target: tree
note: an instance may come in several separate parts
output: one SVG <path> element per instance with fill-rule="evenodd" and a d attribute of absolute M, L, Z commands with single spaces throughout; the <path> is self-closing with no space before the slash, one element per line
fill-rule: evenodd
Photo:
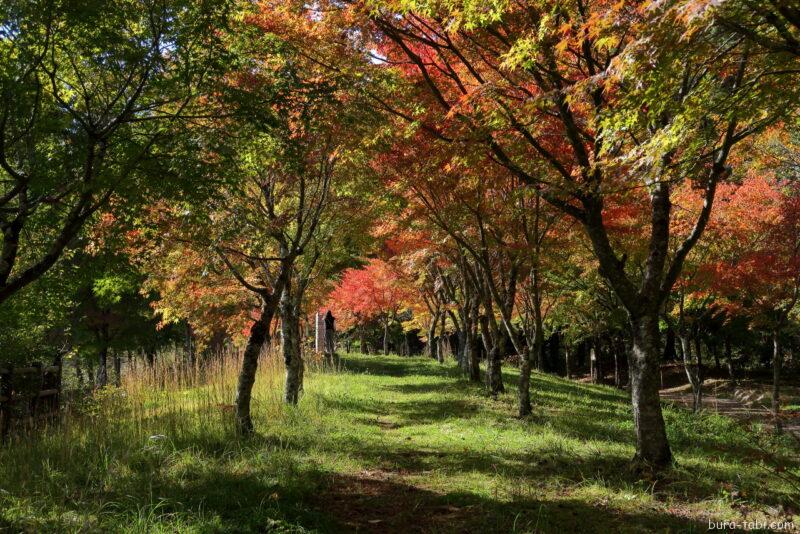
<path fill-rule="evenodd" d="M 214 113 L 196 125 L 205 143 L 205 159 L 213 170 L 216 190 L 203 204 L 170 206 L 162 223 L 164 230 L 161 238 L 175 247 L 189 247 L 201 258 L 204 270 L 228 273 L 257 307 L 251 318 L 237 389 L 236 412 L 237 429 L 244 435 L 254 432 L 250 404 L 259 356 L 270 340 L 270 325 L 279 313 L 283 319 L 284 351 L 287 374 L 286 402 L 296 403 L 301 386 L 303 365 L 299 348 L 299 315 L 302 298 L 325 247 L 331 244 L 328 219 L 338 193 L 331 186 L 357 157 L 370 117 L 347 90 L 352 80 L 346 76 L 332 78 L 320 75 L 320 64 L 305 57 L 298 43 L 303 31 L 311 38 L 317 23 L 311 15 L 292 18 L 287 28 L 284 7 L 265 3 L 244 7 L 238 26 L 226 36 L 226 43 L 235 58 L 216 94 L 205 103 Z"/>
<path fill-rule="evenodd" d="M 183 158 L 192 155 L 191 140 L 180 135 L 186 117 L 196 112 L 193 104 L 206 75 L 213 69 L 220 50 L 213 30 L 225 27 L 227 2 L 153 1 L 126 1 L 111 3 L 92 0 L 78 3 L 55 0 L 4 2 L 0 12 L 0 209 L 0 303 L 43 275 L 59 258 L 89 220 L 115 196 L 132 202 L 146 193 L 158 189 L 162 194 L 179 187 L 178 168 L 184 180 L 191 165 L 180 166 Z"/>
<path fill-rule="evenodd" d="M 398 271 L 385 261 L 378 259 L 371 259 L 362 269 L 352 268 L 343 272 L 341 279 L 331 292 L 328 303 L 330 307 L 337 315 L 363 324 L 370 321 L 378 321 L 384 329 L 383 343 L 383 353 L 389 354 L 389 328 L 392 322 L 396 321 L 407 300 L 411 295 L 404 281 L 400 277 Z"/>
<path fill-rule="evenodd" d="M 769 331 L 772 344 L 773 385 L 772 406 L 776 428 L 780 431 L 780 379 L 782 363 L 782 338 L 800 297 L 800 189 L 797 182 L 780 173 L 781 167 L 776 165 L 779 175 L 753 169 L 744 179 L 740 186 L 732 187 L 720 209 L 719 216 L 713 229 L 715 236 L 724 244 L 719 254 L 708 266 L 714 289 L 728 300 L 728 308 L 747 314 L 755 326 Z"/>
<path fill-rule="evenodd" d="M 718 183 L 731 175 L 727 160 L 734 145 L 776 118 L 782 109 L 776 101 L 790 96 L 772 91 L 771 85 L 749 69 L 751 58 L 742 42 L 718 55 L 715 28 L 700 29 L 678 40 L 675 34 L 675 11 L 664 5 L 645 12 L 625 4 L 538 2 L 533 5 L 499 4 L 487 10 L 468 3 L 456 5 L 397 1 L 384 3 L 370 14 L 377 45 L 388 67 L 394 66 L 428 93 L 427 105 L 419 111 L 384 101 L 386 107 L 416 122 L 443 143 L 456 142 L 480 146 L 493 161 L 515 175 L 521 184 L 537 188 L 544 200 L 579 222 L 587 234 L 600 270 L 628 313 L 632 338 L 632 400 L 637 441 L 637 461 L 659 468 L 672 461 L 658 396 L 658 367 L 660 352 L 659 313 L 687 257 L 706 227 Z M 644 261 L 636 266 L 615 245 L 605 221 L 606 208 L 617 192 L 640 188 L 648 193 L 650 236 Z M 689 176 L 705 191 L 705 205 L 688 234 L 680 238 L 670 233 L 672 189 Z"/>

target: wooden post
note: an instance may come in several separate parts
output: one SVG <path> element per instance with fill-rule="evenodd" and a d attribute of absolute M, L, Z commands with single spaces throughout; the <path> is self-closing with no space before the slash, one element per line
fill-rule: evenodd
<path fill-rule="evenodd" d="M 63 367 L 64 363 L 63 358 L 59 358 L 58 364 L 57 383 L 57 388 L 58 392 L 56 395 L 55 401 L 56 409 L 60 409 L 61 401 L 62 397 L 63 379 Z"/>
<path fill-rule="evenodd" d="M 319 353 L 324 351 L 325 343 L 325 331 L 324 318 L 318 311 L 315 315 L 315 351 Z"/>
<path fill-rule="evenodd" d="M 10 406 L 12 401 L 13 389 L 12 384 L 13 366 L 10 366 L 5 369 L 0 369 L 0 442 L 5 442 L 8 435 L 10 423 Z"/>
<path fill-rule="evenodd" d="M 28 404 L 29 405 L 30 425 L 32 428 L 37 415 L 40 402 L 40 393 L 44 390 L 45 380 L 45 370 L 43 364 L 40 362 L 36 362 L 31 365 L 34 369 L 33 374 L 35 374 L 36 383 L 35 388 Z"/>
<path fill-rule="evenodd" d="M 28 411 L 22 414 L 26 425 L 33 427 L 41 415 L 52 417 L 57 415 L 60 408 L 62 365 L 47 366 L 42 363 L 33 363 L 28 367 L 15 368 L 10 365 L 4 367 L 0 365 L 0 442 L 5 441 L 10 433 L 11 421 L 14 416 L 13 406 L 21 402 L 25 403 L 20 409 Z M 34 387 L 32 391 L 21 394 L 17 393 L 14 386 L 15 378 L 30 375 L 34 376 L 31 382 Z"/>

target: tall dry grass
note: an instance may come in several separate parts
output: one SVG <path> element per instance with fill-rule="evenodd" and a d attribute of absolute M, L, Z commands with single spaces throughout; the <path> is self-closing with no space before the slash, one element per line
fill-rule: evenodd
<path fill-rule="evenodd" d="M 125 366 L 120 387 L 108 387 L 71 396 L 57 420 L 28 429 L 18 429 L 0 449 L 0 488 L 23 488 L 35 478 L 83 478 L 91 487 L 103 486 L 102 477 L 133 476 L 137 463 L 151 461 L 152 451 L 160 451 L 159 457 L 170 451 L 220 451 L 248 445 L 236 439 L 234 413 L 237 380 L 243 351 L 234 349 L 221 352 L 188 365 L 180 353 L 161 356 L 152 367 L 141 361 L 135 361 Z M 284 366 L 278 347 L 270 347 L 263 352 L 259 362 L 252 407 L 256 428 L 281 420 L 286 407 L 283 402 Z M 308 351 L 304 356 L 306 363 L 306 384 L 324 367 L 321 357 Z M 66 480 L 53 480 L 57 485 L 69 486 Z"/>

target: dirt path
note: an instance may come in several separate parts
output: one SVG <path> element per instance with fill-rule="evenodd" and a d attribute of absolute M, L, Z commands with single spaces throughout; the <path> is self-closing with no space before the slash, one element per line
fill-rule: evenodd
<path fill-rule="evenodd" d="M 771 399 L 770 384 L 751 381 L 734 382 L 724 379 L 709 379 L 704 381 L 703 388 L 703 409 L 709 411 L 732 417 L 738 420 L 748 423 L 763 423 L 768 425 L 772 424 L 773 419 L 770 407 Z M 691 388 L 689 384 L 660 390 L 661 398 L 691 408 L 692 404 Z M 795 411 L 782 413 L 783 428 L 800 439 L 800 412 Z M 787 387 L 784 396 L 788 398 L 797 398 L 797 387 Z"/>
<path fill-rule="evenodd" d="M 334 476 L 327 491 L 319 496 L 328 511 L 341 524 L 359 533 L 450 532 L 467 531 L 471 516 L 471 506 L 460 507 L 444 503 L 441 495 L 437 494 L 407 483 L 400 473 L 386 470 L 365 470 L 349 476 L 343 475 Z"/>
<path fill-rule="evenodd" d="M 623 393 L 536 374 L 537 417 L 522 421 L 515 418 L 514 375 L 505 376 L 510 391 L 498 400 L 487 399 L 481 387 L 464 382 L 458 370 L 419 359 L 353 357 L 344 359 L 346 372 L 333 384 L 345 384 L 346 393 L 332 387 L 320 400 L 339 422 L 346 419 L 347 439 L 331 446 L 346 460 L 347 468 L 327 470 L 305 506 L 332 520 L 324 532 L 386 533 L 581 532 L 706 532 L 709 518 L 774 517 L 785 512 L 779 492 L 747 501 L 747 507 L 707 511 L 702 503 L 719 502 L 721 492 L 733 488 L 728 469 L 736 469 L 742 474 L 735 482 L 735 491 L 750 495 L 763 495 L 756 490 L 763 482 L 763 473 L 744 467 L 751 454 L 737 437 L 723 442 L 711 435 L 707 443 L 691 444 L 691 452 L 710 456 L 706 470 L 677 470 L 655 480 L 641 481 L 638 475 L 627 468 L 632 437 L 629 428 L 629 402 Z M 735 411 L 737 404 L 708 400 L 708 409 Z M 664 394 L 679 402 L 688 394 L 678 391 Z M 729 450 L 723 459 L 716 455 Z"/>

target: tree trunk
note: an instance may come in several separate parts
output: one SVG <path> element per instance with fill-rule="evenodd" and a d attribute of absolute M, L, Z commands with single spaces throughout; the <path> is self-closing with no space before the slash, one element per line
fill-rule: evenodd
<path fill-rule="evenodd" d="M 113 362 L 115 374 L 115 387 L 121 387 L 121 359 L 119 355 L 115 352 L 113 358 Z"/>
<path fill-rule="evenodd" d="M 625 387 L 630 389 L 631 385 L 631 378 L 632 374 L 631 369 L 631 362 L 633 358 L 633 345 L 632 336 L 628 335 L 623 338 L 625 352 L 626 368 L 627 373 Z M 659 366 L 659 372 L 660 370 L 660 364 Z"/>
<path fill-rule="evenodd" d="M 477 337 L 474 328 L 469 327 L 465 334 L 465 340 L 464 357 L 467 367 L 467 373 L 470 381 L 481 383 L 480 370 L 480 355 L 477 344 Z"/>
<path fill-rule="evenodd" d="M 534 323 L 534 332 L 529 332 L 529 343 L 522 349 L 521 353 L 520 376 L 518 388 L 518 408 L 519 416 L 523 417 L 532 413 L 530 388 L 531 384 L 531 375 L 532 367 L 535 363 L 540 371 L 543 371 L 544 357 L 544 337 L 542 327 L 541 313 L 534 313 L 535 318 Z"/>
<path fill-rule="evenodd" d="M 79 358 L 75 358 L 74 362 L 74 366 L 79 388 L 82 389 L 85 381 Z"/>
<path fill-rule="evenodd" d="M 365 341 L 364 325 L 360 325 L 359 328 L 359 349 L 362 354 L 367 354 L 366 346 Z"/>
<path fill-rule="evenodd" d="M 502 374 L 502 363 L 507 351 L 507 341 L 501 332 L 493 315 L 491 318 L 492 335 L 495 342 L 493 343 L 494 353 L 492 373 L 492 383 L 493 387 L 492 392 L 493 395 L 505 392 Z"/>
<path fill-rule="evenodd" d="M 596 338 L 595 341 L 597 351 L 596 354 L 597 359 L 596 362 L 597 374 L 598 380 L 598 384 L 605 384 L 605 371 L 603 363 L 603 358 L 604 354 L 603 350 L 602 341 L 600 338 Z"/>
<path fill-rule="evenodd" d="M 389 321 L 387 318 L 384 323 L 384 327 L 383 348 L 383 354 L 388 356 L 389 350 Z"/>
<path fill-rule="evenodd" d="M 521 355 L 520 374 L 518 390 L 518 414 L 520 418 L 530 415 L 532 412 L 532 407 L 530 398 L 531 364 L 535 357 L 535 349 L 531 346 L 529 350 L 526 346 L 525 353 Z"/>
<path fill-rule="evenodd" d="M 284 288 L 280 303 L 282 350 L 286 369 L 285 392 L 284 398 L 286 403 L 296 405 L 303 386 L 303 374 L 304 366 L 300 349 L 299 320 L 299 310 L 291 291 L 291 286 L 288 282 Z"/>
<path fill-rule="evenodd" d="M 729 377 L 732 381 L 735 380 L 735 375 L 734 370 L 732 350 L 730 338 L 729 336 L 726 336 L 724 340 L 725 344 L 725 356 L 726 364 L 728 371 Z"/>
<path fill-rule="evenodd" d="M 636 461 L 659 468 L 667 466 L 673 460 L 667 437 L 659 398 L 659 371 L 661 351 L 657 311 L 653 312 L 632 320 L 632 352 L 629 364 L 631 375 L 631 395 L 637 444 Z"/>
<path fill-rule="evenodd" d="M 97 387 L 102 388 L 108 385 L 108 371 L 107 367 L 108 351 L 109 350 L 108 345 L 107 325 L 103 325 L 96 333 L 99 342 L 98 365 L 98 370 L 96 376 L 97 380 L 96 383 Z"/>
<path fill-rule="evenodd" d="M 668 326 L 664 345 L 663 356 L 663 361 L 671 361 L 675 360 L 676 355 L 675 342 L 676 335 L 674 329 Z"/>
<path fill-rule="evenodd" d="M 778 329 L 775 329 L 772 334 L 773 342 L 773 376 L 772 399 L 772 408 L 774 420 L 775 430 L 778 433 L 782 432 L 782 423 L 780 417 L 780 376 L 782 364 L 782 348 L 780 342 L 780 333 Z"/>
<path fill-rule="evenodd" d="M 534 318 L 534 338 L 533 342 L 534 356 L 537 367 L 540 372 L 545 372 L 544 351 L 544 343 L 543 316 L 541 306 L 541 295 L 538 270 L 533 268 L 534 286 L 533 312 Z"/>
<path fill-rule="evenodd" d="M 691 342 L 687 334 L 682 333 L 680 337 L 683 358 L 684 368 L 686 374 L 692 390 L 693 402 L 693 412 L 698 412 L 702 406 L 702 383 L 700 379 L 700 375 L 698 371 L 699 367 L 693 362 Z"/>
<path fill-rule="evenodd" d="M 439 326 L 439 336 L 444 340 L 447 336 L 447 315 L 443 313 L 441 316 L 441 323 Z M 444 359 L 447 353 L 444 351 L 442 346 L 440 345 L 438 350 L 436 354 L 436 360 L 440 363 L 444 363 Z M 455 355 L 457 361 L 463 354 L 464 350 L 462 346 L 462 338 L 458 337 L 459 345 L 458 350 Z M 462 334 L 459 332 L 456 333 L 460 336 Z"/>
<path fill-rule="evenodd" d="M 195 349 L 194 336 L 192 326 L 187 321 L 185 329 L 185 355 L 186 361 L 190 366 L 194 366 L 196 358 Z"/>
<path fill-rule="evenodd" d="M 442 323 L 439 328 L 439 335 L 444 339 L 447 335 L 447 316 L 444 314 L 441 315 Z M 441 346 L 436 353 L 436 358 L 439 363 L 444 363 L 445 352 Z M 456 354 L 456 358 L 463 356 L 463 347 L 459 347 L 460 351 Z M 461 337 L 459 337 L 459 344 L 461 344 Z M 460 331 L 457 335 L 461 336 Z"/>
<path fill-rule="evenodd" d="M 251 398 L 257 370 L 259 357 L 264 346 L 269 340 L 269 328 L 274 312 L 274 306 L 270 306 L 264 301 L 259 311 L 259 315 L 251 327 L 250 334 L 244 352 L 242 366 L 238 379 L 236 399 L 236 426 L 239 433 L 243 435 L 251 435 L 254 430 L 251 414 Z"/>
<path fill-rule="evenodd" d="M 590 352 L 590 373 L 593 384 L 603 384 L 603 372 L 601 359 L 602 355 L 600 347 L 600 343 L 598 338 L 592 338 Z"/>
<path fill-rule="evenodd" d="M 469 374 L 469 363 L 467 335 L 465 330 L 457 328 L 455 332 L 456 346 L 450 348 L 459 366 L 465 374 Z M 445 337 L 449 344 L 450 337 L 446 336 Z"/>
<path fill-rule="evenodd" d="M 504 391 L 502 380 L 501 367 L 500 363 L 501 361 L 499 332 L 494 326 L 490 327 L 490 318 L 486 315 L 481 315 L 480 320 L 481 334 L 487 353 L 487 373 L 486 380 L 487 389 L 490 395 L 495 397 Z"/>
<path fill-rule="evenodd" d="M 464 358 L 466 367 L 465 368 L 470 381 L 479 383 L 481 382 L 480 371 L 480 353 L 478 345 L 478 340 L 477 331 L 479 319 L 477 302 L 473 302 L 467 309 L 465 315 L 464 327 L 465 335 L 465 351 Z"/>
<path fill-rule="evenodd" d="M 700 386 L 702 390 L 702 385 L 704 378 L 704 374 L 702 349 L 702 345 L 699 333 L 694 338 L 696 358 L 697 368 L 697 374 Z"/>
<path fill-rule="evenodd" d="M 570 349 L 569 345 L 565 343 L 565 375 L 567 379 L 572 379 L 572 365 L 571 358 Z"/>
<path fill-rule="evenodd" d="M 436 325 L 439 319 L 438 311 L 436 314 L 432 314 L 428 330 L 428 335 L 427 352 L 429 357 L 438 361 L 442 362 L 439 357 L 439 352 L 436 345 Z"/>
<path fill-rule="evenodd" d="M 487 376 L 489 377 L 488 386 L 490 395 L 494 397 L 504 392 L 504 386 L 502 380 L 501 355 L 501 349 L 499 343 L 493 343 L 491 349 L 488 354 L 488 368 Z"/>

